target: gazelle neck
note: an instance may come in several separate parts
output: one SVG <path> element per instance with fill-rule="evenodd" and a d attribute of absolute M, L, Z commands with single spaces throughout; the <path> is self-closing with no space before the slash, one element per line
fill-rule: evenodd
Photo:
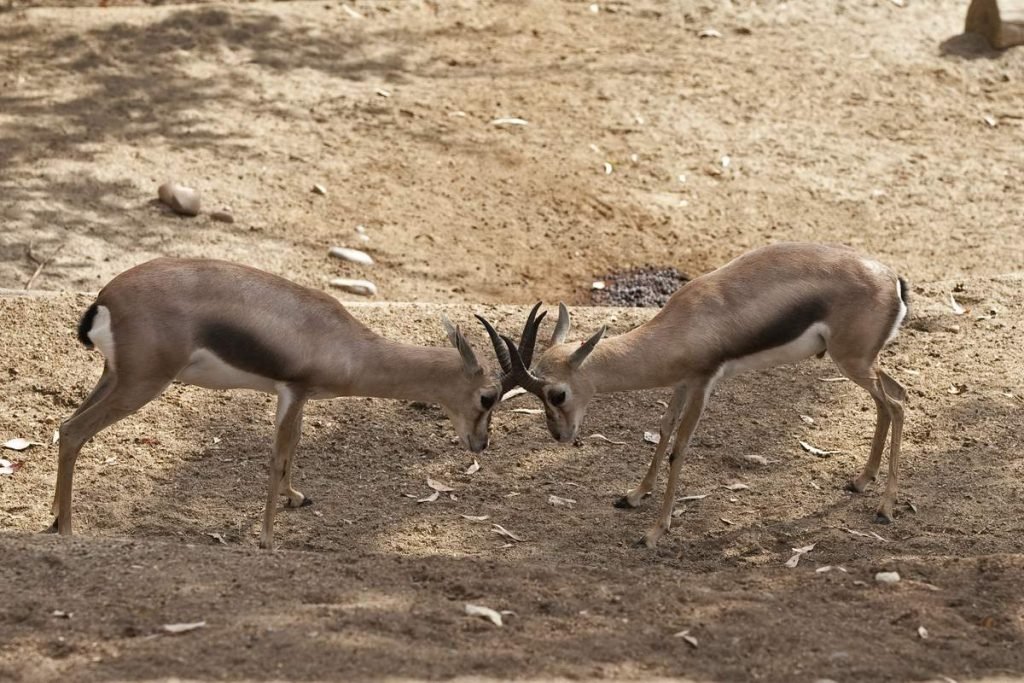
<path fill-rule="evenodd" d="M 624 334 L 601 340 L 579 370 L 590 379 L 598 393 L 651 389 L 674 384 L 676 351 L 682 340 L 665 339 L 658 327 L 649 322 Z"/>
<path fill-rule="evenodd" d="M 443 403 L 455 377 L 464 370 L 458 350 L 446 347 L 426 347 L 396 342 L 377 336 L 365 344 L 359 362 L 351 364 L 354 370 L 346 393 L 351 395 L 404 400 Z"/>

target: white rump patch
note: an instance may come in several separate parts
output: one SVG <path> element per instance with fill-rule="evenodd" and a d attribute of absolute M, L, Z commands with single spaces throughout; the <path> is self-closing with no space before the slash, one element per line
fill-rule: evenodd
<path fill-rule="evenodd" d="M 904 319 L 908 311 L 907 307 L 903 299 L 902 284 L 898 278 L 896 284 L 896 293 L 900 308 L 892 328 L 884 343 L 887 344 L 896 337 Z"/>
<path fill-rule="evenodd" d="M 184 383 L 212 389 L 251 389 L 268 393 L 275 393 L 275 380 L 241 370 L 227 363 L 208 349 L 200 348 L 191 353 L 188 365 L 179 372 L 176 379 Z"/>
<path fill-rule="evenodd" d="M 98 306 L 90 328 L 86 336 L 100 352 L 112 368 L 116 368 L 115 357 L 115 348 L 109 307 L 104 306 Z"/>
<path fill-rule="evenodd" d="M 771 348 L 757 353 L 727 361 L 722 367 L 720 371 L 722 377 L 728 377 L 749 371 L 798 362 L 826 350 L 830 332 L 829 326 L 822 322 L 816 322 L 811 325 L 797 338 L 783 345 Z"/>

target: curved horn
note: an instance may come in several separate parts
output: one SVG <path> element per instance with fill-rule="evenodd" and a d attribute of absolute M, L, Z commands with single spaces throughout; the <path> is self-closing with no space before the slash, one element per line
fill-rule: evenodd
<path fill-rule="evenodd" d="M 531 311 L 526 324 L 524 327 L 520 340 L 520 348 L 524 364 L 528 369 L 532 364 L 537 335 L 540 326 L 548 311 L 543 312 L 538 316 L 534 317 L 542 302 L 537 302 Z"/>
<path fill-rule="evenodd" d="M 486 318 L 477 314 L 476 317 L 485 328 L 494 348 L 495 353 L 503 374 L 501 375 L 502 394 L 506 393 L 518 384 L 514 375 L 512 361 L 508 347 L 504 344 L 496 331 Z M 538 331 L 541 323 L 546 315 L 546 311 L 537 316 L 537 312 L 543 302 L 538 302 L 531 310 L 527 321 L 520 336 L 521 355 L 524 366 L 528 368 L 531 364 Z"/>
<path fill-rule="evenodd" d="M 564 303 L 559 302 L 559 314 L 555 329 L 551 338 L 551 346 L 563 343 L 565 340 L 570 328 L 570 319 L 568 311 Z"/>
<path fill-rule="evenodd" d="M 518 384 L 528 391 L 536 395 L 541 396 L 545 383 L 530 372 L 525 365 L 517 347 L 512 340 L 507 337 L 501 336 L 510 353 L 513 369 L 512 376 Z"/>
<path fill-rule="evenodd" d="M 606 332 L 606 327 L 604 324 L 598 331 L 585 342 L 575 351 L 571 355 L 568 360 L 568 365 L 574 370 L 578 368 L 591 353 Z"/>
<path fill-rule="evenodd" d="M 509 349 L 502 341 L 494 327 L 488 323 L 486 318 L 481 315 L 476 315 L 476 318 L 487 332 L 487 336 L 490 337 L 490 342 L 495 348 L 495 355 L 498 356 L 498 363 L 502 368 L 502 372 L 505 376 L 512 372 L 512 358 L 509 354 Z M 504 376 L 502 378 L 502 386 L 505 387 Z"/>

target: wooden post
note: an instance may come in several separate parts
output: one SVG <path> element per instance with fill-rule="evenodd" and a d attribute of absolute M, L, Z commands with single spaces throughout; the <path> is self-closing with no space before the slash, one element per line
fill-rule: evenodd
<path fill-rule="evenodd" d="M 977 33 L 985 37 L 994 48 L 1001 49 L 1024 44 L 1024 0 L 971 0 L 966 19 L 965 32 Z"/>

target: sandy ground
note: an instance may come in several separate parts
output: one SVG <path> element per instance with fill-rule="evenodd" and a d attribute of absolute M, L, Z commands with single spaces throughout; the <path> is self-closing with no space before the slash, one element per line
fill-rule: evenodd
<path fill-rule="evenodd" d="M 465 325 L 481 310 L 513 330 L 532 301 L 586 303 L 594 275 L 649 263 L 697 275 L 754 246 L 782 239 L 847 242 L 890 263 L 912 283 L 913 318 L 881 360 L 910 390 L 899 518 L 891 527 L 871 524 L 878 486 L 858 497 L 840 488 L 865 459 L 874 419 L 870 401 L 854 385 L 819 381 L 838 374 L 828 359 L 741 377 L 719 388 L 684 469 L 685 495 L 711 495 L 682 505 L 676 528 L 653 552 L 631 547 L 654 515 L 655 500 L 632 512 L 612 509 L 613 498 L 638 480 L 654 448 L 641 435 L 656 428 L 665 391 L 605 396 L 595 401 L 584 429 L 626 445 L 586 437 L 573 447 L 552 444 L 539 417 L 500 409 L 478 473 L 435 407 L 362 399 L 317 403 L 307 412 L 298 477 L 317 505 L 278 515 L 278 553 L 255 549 L 274 405 L 264 396 L 180 387 L 95 439 L 78 462 L 75 540 L 44 536 L 55 469 L 54 446 L 0 454 L 22 466 L 0 483 L 0 680 L 318 680 L 402 678 L 688 678 L 699 681 L 1011 681 L 1024 676 L 1024 462 L 1021 454 L 1024 280 L 1023 50 L 992 54 L 960 32 L 966 3 L 674 2 L 552 2 L 315 2 L 89 7 L 7 0 L 0 16 L 0 288 L 22 289 L 44 259 L 30 298 L 0 295 L 0 435 L 44 442 L 91 388 L 101 363 L 73 339 L 77 318 L 101 285 L 123 269 L 157 255 L 208 255 L 244 261 L 320 289 L 333 276 L 373 277 L 382 300 L 420 303 L 353 306 L 353 313 L 387 336 L 440 345 L 439 305 Z M 231 207 L 233 224 L 174 217 L 152 202 L 157 185 L 170 177 L 198 187 L 207 209 Z M 606 321 L 618 333 L 648 318 L 651 310 L 579 309 L 578 335 Z M 329 259 L 329 245 L 363 247 L 378 262 L 371 269 Z M 457 497 L 420 504 L 402 494 L 427 494 L 427 475 L 454 485 Z M 466 602 L 512 611 L 501 629 L 462 613 Z M 172 638 L 162 624 L 204 620 L 204 629 Z M 884 588 L 872 577 L 879 570 L 898 570 L 904 581 Z M 840 453 L 819 459 L 799 449 L 800 439 Z M 795 569 L 783 566 L 795 547 L 816 544 Z M 493 521 L 525 539 L 512 544 L 490 530 Z M 969 312 L 956 317 L 946 303 L 952 291 Z M 551 494 L 577 501 L 571 509 L 547 504 Z M 500 117 L 522 117 L 526 126 L 494 125 Z M 524 396 L 508 408 L 537 407 Z M 674 635 L 688 629 L 698 647 Z"/>

